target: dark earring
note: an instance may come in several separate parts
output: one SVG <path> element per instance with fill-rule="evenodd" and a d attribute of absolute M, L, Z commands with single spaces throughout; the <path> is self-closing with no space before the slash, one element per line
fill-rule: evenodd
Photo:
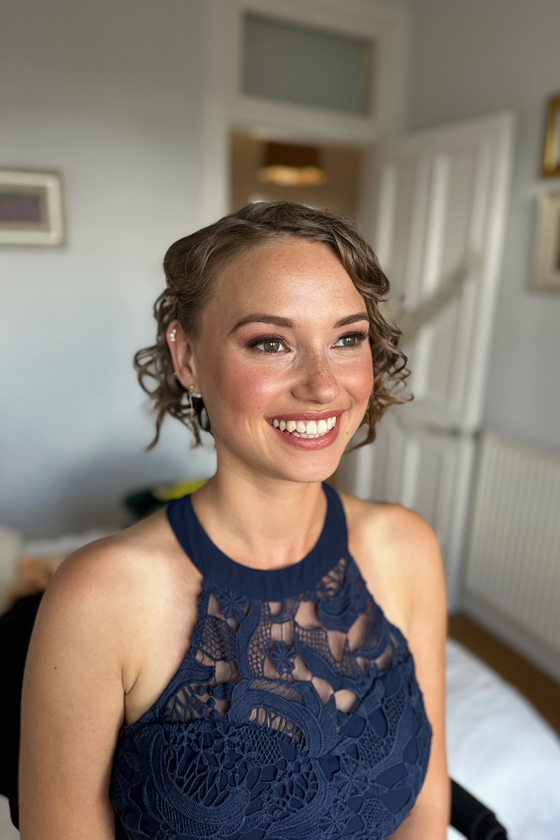
<path fill-rule="evenodd" d="M 196 446 L 195 427 L 194 423 L 195 413 L 195 409 L 193 401 L 193 397 L 201 398 L 201 394 L 194 392 L 194 385 L 191 384 L 188 388 L 187 394 L 189 405 L 189 418 L 187 422 L 187 426 L 193 435 L 191 442 L 191 450 Z"/>

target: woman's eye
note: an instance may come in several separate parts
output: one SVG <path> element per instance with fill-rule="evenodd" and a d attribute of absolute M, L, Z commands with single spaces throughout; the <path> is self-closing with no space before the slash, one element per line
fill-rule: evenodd
<path fill-rule="evenodd" d="M 281 340 L 276 338 L 268 338 L 266 339 L 262 339 L 254 343 L 251 343 L 251 346 L 256 347 L 260 349 L 264 352 L 271 355 L 277 353 L 283 346 Z"/>
<path fill-rule="evenodd" d="M 283 340 L 273 335 L 268 337 L 256 338 L 249 342 L 248 347 L 257 349 L 261 352 L 270 355 L 275 355 L 287 349 Z M 368 332 L 357 332 L 342 336 L 333 346 L 336 347 L 342 347 L 350 349 L 357 347 L 368 338 Z"/>
<path fill-rule="evenodd" d="M 340 346 L 350 348 L 356 347 L 361 343 L 367 338 L 367 333 L 352 333 L 342 337 L 336 342 L 334 346 Z"/>

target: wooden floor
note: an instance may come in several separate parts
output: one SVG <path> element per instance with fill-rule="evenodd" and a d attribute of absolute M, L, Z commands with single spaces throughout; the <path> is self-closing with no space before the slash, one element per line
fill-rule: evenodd
<path fill-rule="evenodd" d="M 520 655 L 463 614 L 450 615 L 448 625 L 449 636 L 462 644 L 496 671 L 506 680 L 516 686 L 530 701 L 555 730 L 560 735 L 560 685 L 538 669 Z"/>

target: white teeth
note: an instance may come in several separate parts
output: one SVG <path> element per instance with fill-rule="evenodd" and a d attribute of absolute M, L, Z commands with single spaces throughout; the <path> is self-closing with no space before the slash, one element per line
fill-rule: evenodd
<path fill-rule="evenodd" d="M 311 420 L 306 422 L 300 420 L 296 421 L 292 420 L 287 421 L 275 418 L 269 421 L 273 426 L 283 432 L 285 431 L 298 437 L 309 438 L 314 438 L 322 436 L 332 429 L 336 424 L 336 416 L 316 421 Z"/>

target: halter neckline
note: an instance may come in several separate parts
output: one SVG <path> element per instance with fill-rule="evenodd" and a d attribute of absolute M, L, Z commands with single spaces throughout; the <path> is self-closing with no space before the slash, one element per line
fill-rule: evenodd
<path fill-rule="evenodd" d="M 295 563 L 281 569 L 261 569 L 243 565 L 226 554 L 212 541 L 198 519 L 192 506 L 190 494 L 172 501 L 167 508 L 168 519 L 180 544 L 193 563 L 205 577 L 211 577 L 216 583 L 231 591 L 237 591 L 254 598 L 278 601 L 290 596 L 300 594 L 312 588 L 338 561 L 347 551 L 347 539 L 345 519 L 340 499 L 336 491 L 323 481 L 322 487 L 327 499 L 327 509 L 323 526 L 317 541 L 305 557 Z"/>

